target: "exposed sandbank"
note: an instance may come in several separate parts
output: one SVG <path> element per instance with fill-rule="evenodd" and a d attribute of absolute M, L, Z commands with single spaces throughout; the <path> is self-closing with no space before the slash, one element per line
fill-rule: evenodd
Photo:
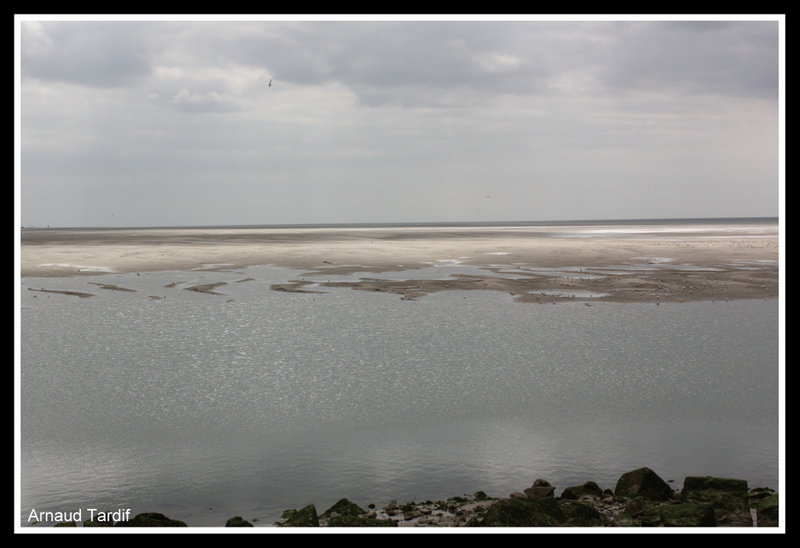
<path fill-rule="evenodd" d="M 434 291 L 454 289 L 486 289 L 513 293 L 518 300 L 543 302 L 588 296 L 617 301 L 673 301 L 778 297 L 778 233 L 776 224 L 696 225 L 686 227 L 620 226 L 526 227 L 273 228 L 58 230 L 23 230 L 20 251 L 22 277 L 66 276 L 192 269 L 231 269 L 264 264 L 306 271 L 309 276 L 320 276 L 320 287 L 342 285 L 372 291 L 388 291 L 412 299 Z M 414 279 L 414 270 L 438 264 L 459 264 L 481 268 L 485 275 L 451 277 L 446 280 Z M 352 282 L 324 282 L 324 275 L 407 271 L 407 281 L 382 280 L 378 275 Z M 289 280 L 273 289 L 308 291 L 300 283 Z"/>

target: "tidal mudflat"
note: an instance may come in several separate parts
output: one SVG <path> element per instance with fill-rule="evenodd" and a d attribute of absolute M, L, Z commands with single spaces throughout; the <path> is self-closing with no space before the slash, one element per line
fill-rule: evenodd
<path fill-rule="evenodd" d="M 778 296 L 778 227 L 776 221 L 717 221 L 493 226 L 479 225 L 435 226 L 176 228 L 164 229 L 96 229 L 24 230 L 21 239 L 21 276 L 46 277 L 175 270 L 228 269 L 258 265 L 269 265 L 308 271 L 308 277 L 318 279 L 364 272 L 367 278 L 329 282 L 339 286 L 396 293 L 410 299 L 441 290 L 489 289 L 512 293 L 520 301 L 539 302 L 591 294 L 613 301 L 677 301 L 727 299 L 774 298 Z M 438 279 L 416 275 L 419 271 L 438 266 L 461 266 L 481 269 Z M 308 281 L 288 281 L 275 287 L 280 290 L 307 290 Z M 403 279 L 386 279 L 373 273 L 403 272 Z"/>

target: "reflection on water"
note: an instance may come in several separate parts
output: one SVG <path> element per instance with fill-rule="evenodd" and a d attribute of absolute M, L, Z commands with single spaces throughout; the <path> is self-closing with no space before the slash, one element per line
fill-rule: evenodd
<path fill-rule="evenodd" d="M 499 497 L 528 486 L 539 476 L 561 488 L 591 480 L 610 488 L 623 472 L 646 465 L 678 483 L 687 475 L 720 475 L 747 479 L 751 485 L 777 486 L 778 302 L 774 301 L 663 304 L 563 303 L 553 306 L 517 303 L 501 292 L 442 292 L 406 302 L 393 295 L 338 289 L 320 295 L 273 292 L 268 286 L 302 275 L 267 266 L 227 272 L 199 271 L 22 280 L 22 512 L 92 507 L 131 507 L 133 512 L 158 511 L 197 526 L 219 526 L 235 514 L 258 519 L 258 525 L 271 525 L 285 508 L 315 503 L 321 511 L 345 495 L 360 504 L 439 498 L 482 490 Z M 92 298 L 27 291 L 27 287 L 92 292 Z M 189 286 L 222 282 L 213 295 L 184 290 Z M 129 289 L 136 291 L 111 291 L 88 281 Z M 430 267 L 439 274 L 461 266 Z"/>

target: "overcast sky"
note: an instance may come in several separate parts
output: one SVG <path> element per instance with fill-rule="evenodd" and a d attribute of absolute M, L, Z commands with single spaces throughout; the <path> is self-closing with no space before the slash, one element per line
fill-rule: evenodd
<path fill-rule="evenodd" d="M 18 26 L 19 96 L 19 210 L 22 226 L 148 226 L 306 223 L 554 220 L 779 215 L 779 19 L 760 21 L 342 21 L 155 21 L 49 20 L 21 17 Z"/>

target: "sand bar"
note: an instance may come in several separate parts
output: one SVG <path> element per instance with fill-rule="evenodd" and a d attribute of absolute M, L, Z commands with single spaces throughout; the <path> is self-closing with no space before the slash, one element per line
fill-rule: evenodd
<path fill-rule="evenodd" d="M 394 227 L 262 228 L 72 229 L 22 230 L 20 245 L 21 276 L 26 277 L 68 276 L 192 269 L 234 269 L 248 266 L 269 265 L 304 270 L 310 275 L 397 271 L 408 272 L 407 281 L 381 280 L 378 275 L 353 282 L 334 282 L 329 285 L 348 285 L 356 289 L 393 292 L 410 299 L 446 289 L 483 289 L 507 291 L 522 301 L 544 301 L 585 297 L 619 301 L 670 301 L 778 297 L 778 223 L 743 223 L 706 223 L 671 225 L 644 224 L 552 226 L 405 226 Z M 481 268 L 481 276 L 461 276 L 446 280 L 414 280 L 414 270 L 442 264 L 456 264 Z M 291 289 L 291 279 L 281 289 Z"/>

